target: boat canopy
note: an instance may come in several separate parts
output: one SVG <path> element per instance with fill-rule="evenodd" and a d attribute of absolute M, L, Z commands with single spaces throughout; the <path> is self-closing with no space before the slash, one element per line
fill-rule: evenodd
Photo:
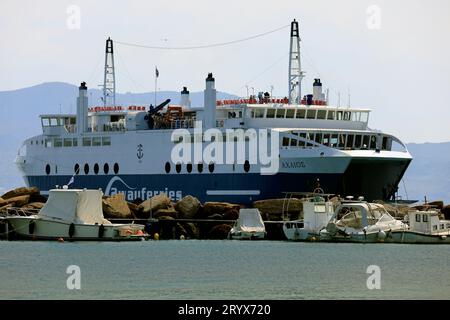
<path fill-rule="evenodd" d="M 92 224 L 96 223 L 101 224 L 105 221 L 103 216 L 102 205 L 102 199 L 103 193 L 99 190 L 62 189 L 50 189 L 48 199 L 45 205 L 39 212 L 39 216 L 47 217 L 68 222 Z"/>
<path fill-rule="evenodd" d="M 254 208 L 255 209 L 240 209 L 239 214 L 239 218 L 236 222 L 235 227 L 236 231 L 251 232 L 265 232 L 265 226 L 260 213 L 259 210 Z"/>

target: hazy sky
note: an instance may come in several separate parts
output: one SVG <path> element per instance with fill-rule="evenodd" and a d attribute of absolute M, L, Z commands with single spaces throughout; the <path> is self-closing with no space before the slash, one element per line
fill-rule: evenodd
<path fill-rule="evenodd" d="M 450 140 L 449 120 L 450 116 L 450 2 L 446 0 L 420 1 L 320 1 L 233 1 L 173 1 L 34 1 L 0 0 L 0 90 L 10 90 L 52 81 L 61 81 L 76 84 L 84 80 L 92 88 L 101 83 L 104 54 L 104 42 L 108 36 L 117 41 L 163 46 L 192 46 L 236 40 L 288 25 L 293 18 L 299 19 L 303 53 L 303 68 L 308 73 L 303 83 L 303 93 L 312 92 L 312 78 L 320 77 L 325 87 L 329 87 L 331 102 L 336 103 L 340 91 L 342 105 L 347 103 L 350 90 L 352 107 L 367 107 L 373 109 L 369 126 L 395 134 L 405 142 L 437 142 Z M 287 95 L 287 71 L 289 43 L 289 30 L 285 29 L 261 38 L 230 46 L 198 50 L 149 50 L 115 44 L 117 85 L 119 92 L 141 92 L 154 90 L 154 68 L 157 64 L 160 74 L 158 84 L 159 90 L 180 90 L 184 84 L 192 91 L 203 90 L 207 72 L 214 72 L 217 90 L 242 95 L 246 94 L 245 84 L 257 91 L 269 91 L 272 84 L 274 95 L 283 96 Z M 79 29 L 75 14 L 78 8 L 80 13 Z"/>

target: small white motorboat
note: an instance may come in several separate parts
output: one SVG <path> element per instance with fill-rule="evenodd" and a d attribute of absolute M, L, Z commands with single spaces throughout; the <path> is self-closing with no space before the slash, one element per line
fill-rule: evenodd
<path fill-rule="evenodd" d="M 28 216 L 12 215 L 7 216 L 6 218 L 18 236 L 25 239 L 58 240 L 70 240 L 74 241 L 85 240 L 104 241 L 141 240 L 147 236 L 144 231 L 145 226 L 138 224 L 113 224 L 104 218 L 102 208 L 102 198 L 103 194 L 100 190 L 72 189 L 65 188 L 61 189 L 53 189 L 49 191 L 49 196 L 47 202 L 38 214 Z"/>
<path fill-rule="evenodd" d="M 266 235 L 266 231 L 264 223 L 260 213 L 258 209 L 254 208 L 252 209 L 240 209 L 239 213 L 239 217 L 236 221 L 234 226 L 230 231 L 228 237 L 229 239 L 240 240 L 258 240 L 264 239 Z"/>
<path fill-rule="evenodd" d="M 390 239 L 394 231 L 408 230 L 408 225 L 392 217 L 381 204 L 371 203 L 363 201 L 343 201 L 336 209 L 334 215 L 324 229 L 320 231 L 320 241 L 343 242 L 383 242 L 387 239 Z"/>
<path fill-rule="evenodd" d="M 318 240 L 320 235 L 319 232 L 325 227 L 332 217 L 334 213 L 333 204 L 331 201 L 326 201 L 324 197 L 316 195 L 312 197 L 308 198 L 303 203 L 303 220 L 299 220 L 285 221 L 283 224 L 283 231 L 287 240 L 298 241 L 311 241 Z"/>
<path fill-rule="evenodd" d="M 401 230 L 393 231 L 391 236 L 386 241 L 397 243 L 406 243 L 429 244 L 450 244 L 450 220 L 439 220 L 439 212 L 435 210 L 428 210 L 424 211 L 409 211 L 406 218 L 409 224 L 409 230 Z"/>

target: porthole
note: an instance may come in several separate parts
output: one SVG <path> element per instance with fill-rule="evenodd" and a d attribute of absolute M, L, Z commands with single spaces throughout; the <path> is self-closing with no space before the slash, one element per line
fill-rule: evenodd
<path fill-rule="evenodd" d="M 114 169 L 114 173 L 117 174 L 119 173 L 119 167 L 118 163 L 115 163 L 113 169 Z"/>
<path fill-rule="evenodd" d="M 48 163 L 45 168 L 46 174 L 49 175 L 51 170 L 50 166 Z"/>
<path fill-rule="evenodd" d="M 214 163 L 212 162 L 208 165 L 208 169 L 210 173 L 214 172 Z"/>
<path fill-rule="evenodd" d="M 99 165 L 96 163 L 95 162 L 94 169 L 94 173 L 97 175 L 99 172 Z"/>
<path fill-rule="evenodd" d="M 77 176 L 79 174 L 80 168 L 79 164 L 75 164 L 74 168 L 74 172 Z"/>
<path fill-rule="evenodd" d="M 179 173 L 181 172 L 181 165 L 182 164 L 178 163 L 176 165 L 176 172 Z"/>
<path fill-rule="evenodd" d="M 89 165 L 86 163 L 84 166 L 84 172 L 86 175 L 89 174 Z"/>
<path fill-rule="evenodd" d="M 201 173 L 202 173 L 203 169 L 203 163 L 198 163 L 197 168 L 198 172 Z"/>
<path fill-rule="evenodd" d="M 250 169 L 250 165 L 248 160 L 246 160 L 244 164 L 244 170 L 245 172 L 249 172 Z"/>
<path fill-rule="evenodd" d="M 105 163 L 103 169 L 104 173 L 107 174 L 109 173 L 109 167 L 108 163 Z"/>
<path fill-rule="evenodd" d="M 189 163 L 186 165 L 186 169 L 188 173 L 191 173 L 192 171 L 192 165 L 193 164 Z"/>
<path fill-rule="evenodd" d="M 168 162 L 166 162 L 165 167 L 165 172 L 168 173 L 170 172 L 171 168 L 170 163 Z"/>

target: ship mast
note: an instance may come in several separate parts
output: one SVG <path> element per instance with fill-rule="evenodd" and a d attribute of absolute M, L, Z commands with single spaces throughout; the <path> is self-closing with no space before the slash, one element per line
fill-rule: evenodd
<path fill-rule="evenodd" d="M 290 104 L 300 104 L 302 98 L 301 91 L 301 83 L 304 73 L 301 69 L 300 50 L 300 42 L 298 22 L 294 18 L 294 20 L 291 24 L 290 41 L 289 64 L 289 92 L 288 90 Z"/>
<path fill-rule="evenodd" d="M 115 81 L 115 70 L 114 65 L 113 46 L 113 42 L 109 37 L 106 41 L 105 65 L 104 70 L 103 96 L 104 106 L 115 106 L 115 94 L 116 90 Z"/>

